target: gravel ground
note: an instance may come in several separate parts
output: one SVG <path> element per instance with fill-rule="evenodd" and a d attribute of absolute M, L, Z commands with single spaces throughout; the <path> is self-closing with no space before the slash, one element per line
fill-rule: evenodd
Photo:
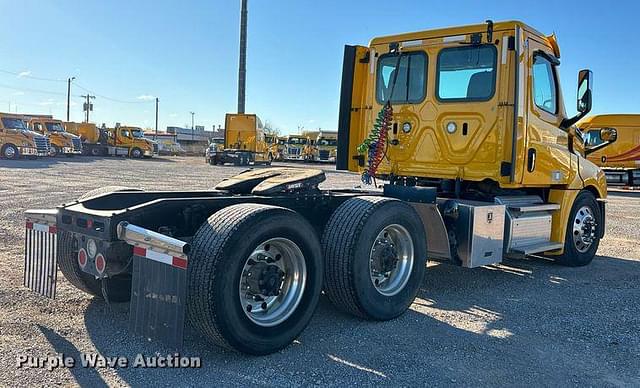
<path fill-rule="evenodd" d="M 315 318 L 294 344 L 278 353 L 265 357 L 248 357 L 209 346 L 192 331 L 188 331 L 183 355 L 201 357 L 202 369 L 62 368 L 52 370 L 15 367 L 18 355 L 45 357 L 60 353 L 79 359 L 81 353 L 97 353 L 106 356 L 165 355 L 171 352 L 160 344 L 131 336 L 127 331 L 128 304 L 107 305 L 73 288 L 59 275 L 57 300 L 53 301 L 38 297 L 22 288 L 23 210 L 52 207 L 97 187 L 113 184 L 146 188 L 183 189 L 186 185 L 203 190 L 241 169 L 206 166 L 201 158 L 173 158 L 146 160 L 76 158 L 38 161 L 0 161 L 0 335 L 0 386 L 84 385 L 91 386 L 118 385 L 252 385 L 360 385 L 381 384 L 397 386 L 444 385 L 640 386 L 640 247 L 640 193 L 612 192 L 608 204 L 607 234 L 592 265 L 581 268 L 564 268 L 542 260 L 509 261 L 497 266 L 469 269 L 431 263 L 418 298 L 406 314 L 392 322 L 366 322 L 337 312 L 323 296 Z M 358 176 L 334 172 L 326 165 L 328 179 L 324 187 L 352 187 L 359 183 Z"/>

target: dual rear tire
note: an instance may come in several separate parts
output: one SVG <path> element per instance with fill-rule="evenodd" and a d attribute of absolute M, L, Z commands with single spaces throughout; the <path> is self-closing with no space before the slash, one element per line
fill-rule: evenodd
<path fill-rule="evenodd" d="M 366 319 L 385 320 L 397 317 L 407 309 L 417 294 L 425 271 L 426 249 L 424 229 L 415 210 L 405 202 L 381 197 L 358 197 L 345 201 L 334 213 L 326 226 L 321 245 L 315 230 L 303 216 L 289 209 L 269 205 L 241 204 L 224 208 L 213 214 L 195 234 L 189 259 L 189 281 L 187 312 L 190 322 L 203 336 L 221 347 L 255 355 L 272 353 L 285 347 L 297 337 L 311 320 L 323 288 L 332 303 L 341 310 Z"/>

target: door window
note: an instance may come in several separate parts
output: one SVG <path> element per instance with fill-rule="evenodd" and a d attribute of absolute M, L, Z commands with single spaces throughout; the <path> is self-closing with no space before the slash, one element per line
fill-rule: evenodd
<path fill-rule="evenodd" d="M 438 55 L 437 76 L 437 98 L 442 101 L 485 101 L 492 98 L 495 90 L 497 51 L 494 45 L 455 47 L 442 49 Z"/>
<path fill-rule="evenodd" d="M 532 71 L 533 85 L 533 92 L 535 105 L 539 108 L 547 112 L 555 115 L 557 112 L 557 88 L 553 66 L 548 59 L 541 55 L 536 55 L 534 58 L 534 62 Z"/>

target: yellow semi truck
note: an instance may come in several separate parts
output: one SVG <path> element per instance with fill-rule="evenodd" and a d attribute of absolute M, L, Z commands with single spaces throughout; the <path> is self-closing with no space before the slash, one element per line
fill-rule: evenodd
<path fill-rule="evenodd" d="M 60 120 L 53 119 L 53 116 L 43 115 L 22 115 L 28 124 L 30 130 L 34 131 L 46 136 L 50 142 L 50 155 L 55 157 L 63 155 L 69 157 L 82 154 L 82 142 L 79 136 L 69 133 L 65 130 L 64 123 Z"/>
<path fill-rule="evenodd" d="M 228 113 L 225 117 L 225 126 L 224 149 L 220 151 L 214 149 L 210 149 L 210 153 L 207 159 L 210 164 L 225 164 L 230 163 L 236 165 L 265 164 L 270 164 L 274 159 L 274 155 L 270 146 L 266 143 L 264 130 L 261 120 L 254 114 L 234 114 Z"/>
<path fill-rule="evenodd" d="M 29 130 L 26 123 L 21 115 L 6 113 L 0 113 L 0 157 L 7 159 L 17 159 L 21 157 L 27 157 L 32 158 L 48 156 L 50 151 L 49 141 L 46 136 L 40 134 Z"/>
<path fill-rule="evenodd" d="M 302 134 L 291 134 L 287 136 L 286 142 L 286 146 L 284 149 L 284 160 L 291 161 L 300 161 L 307 160 L 308 151 L 309 139 L 306 135 Z"/>
<path fill-rule="evenodd" d="M 310 140 L 309 143 L 309 160 L 316 162 L 331 162 L 335 163 L 337 152 L 337 141 L 338 133 L 335 131 L 328 131 L 320 130 L 317 131 L 306 133 Z"/>
<path fill-rule="evenodd" d="M 67 131 L 76 135 L 82 140 L 84 153 L 87 155 L 98 156 L 128 156 L 134 158 L 139 158 L 144 157 L 149 158 L 158 154 L 159 148 L 157 142 L 150 139 L 145 138 L 143 130 L 137 127 L 122 126 L 118 125 L 114 128 L 99 127 L 93 123 L 84 123 L 66 122 L 64 124 Z"/>
<path fill-rule="evenodd" d="M 345 47 L 339 111 L 337 169 L 360 173 L 364 184 L 383 184 L 383 190 L 319 189 L 325 172 L 315 169 L 271 168 L 251 170 L 223 181 L 210 191 L 138 191 L 120 188 L 102 188 L 55 209 L 26 211 L 26 286 L 50 298 L 55 292 L 55 277 L 47 277 L 58 266 L 68 281 L 85 292 L 112 300 L 131 300 L 131 328 L 140 336 L 181 344 L 186 319 L 202 338 L 228 349 L 253 354 L 266 354 L 280 350 L 292 342 L 310 322 L 322 291 L 337 308 L 366 320 L 387 321 L 405 313 L 424 284 L 427 258 L 469 268 L 499 263 L 504 259 L 537 255 L 567 266 L 583 266 L 592 262 L 605 231 L 606 180 L 603 172 L 587 159 L 575 123 L 590 111 L 592 103 L 592 72 L 583 69 L 578 74 L 577 116 L 568 117 L 558 83 L 559 49 L 555 36 L 546 36 L 520 21 L 507 21 L 375 37 L 368 46 Z M 57 255 L 31 248 L 33 239 L 57 239 Z"/>
<path fill-rule="evenodd" d="M 617 138 L 615 144 L 605 148 L 599 149 L 589 155 L 589 159 L 604 170 L 608 183 L 633 186 L 640 185 L 640 114 L 604 114 L 591 116 L 580 121 L 579 126 L 584 134 L 585 142 L 589 147 L 597 148 L 606 142 L 601 135 L 603 129 L 612 128 L 616 130 Z"/>

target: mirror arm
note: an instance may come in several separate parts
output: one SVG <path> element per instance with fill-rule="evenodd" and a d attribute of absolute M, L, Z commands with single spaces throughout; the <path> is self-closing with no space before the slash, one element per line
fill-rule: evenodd
<path fill-rule="evenodd" d="M 560 129 L 566 130 L 576 123 L 581 119 L 588 114 L 588 110 L 584 112 L 579 112 L 578 114 L 571 118 L 567 118 L 563 119 L 560 125 Z"/>

